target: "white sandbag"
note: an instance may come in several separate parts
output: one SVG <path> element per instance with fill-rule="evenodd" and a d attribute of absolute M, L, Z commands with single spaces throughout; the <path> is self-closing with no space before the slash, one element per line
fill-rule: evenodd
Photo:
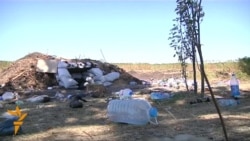
<path fill-rule="evenodd" d="M 92 68 L 89 70 L 87 71 L 95 75 L 96 76 L 103 76 L 103 71 L 99 68 Z"/>
<path fill-rule="evenodd" d="M 2 95 L 2 99 L 5 101 L 6 100 L 11 100 L 15 98 L 15 94 L 12 92 L 6 92 Z"/>
<path fill-rule="evenodd" d="M 106 80 L 105 76 L 95 76 L 94 79 L 95 83 L 97 81 L 101 81 L 99 82 L 104 83 Z"/>
<path fill-rule="evenodd" d="M 58 68 L 58 76 L 61 77 L 62 76 L 67 77 L 71 77 L 71 75 L 67 69 L 65 68 Z"/>
<path fill-rule="evenodd" d="M 101 81 L 95 81 L 94 85 L 95 84 L 100 85 L 103 85 L 103 82 Z"/>
<path fill-rule="evenodd" d="M 60 85 L 66 88 L 77 88 L 78 86 L 77 87 L 78 84 L 79 83 L 70 77 L 62 76 L 60 78 L 59 86 Z"/>
<path fill-rule="evenodd" d="M 58 63 L 57 67 L 60 68 L 67 68 L 68 66 L 69 65 L 65 62 L 62 61 L 58 62 Z"/>
<path fill-rule="evenodd" d="M 64 87 L 64 83 L 63 82 L 59 80 L 58 83 L 59 86 Z"/>
<path fill-rule="evenodd" d="M 87 68 L 91 68 L 92 64 L 91 62 L 87 62 L 85 63 L 86 67 Z"/>
<path fill-rule="evenodd" d="M 116 72 L 112 72 L 105 75 L 105 81 L 107 81 L 111 82 L 119 78 L 120 77 L 120 73 Z"/>
<path fill-rule="evenodd" d="M 106 86 L 104 87 L 112 85 L 112 83 L 107 81 L 103 83 L 103 86 Z"/>

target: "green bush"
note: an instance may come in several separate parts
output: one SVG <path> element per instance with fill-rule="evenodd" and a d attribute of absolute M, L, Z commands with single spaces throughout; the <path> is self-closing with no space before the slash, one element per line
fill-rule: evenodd
<path fill-rule="evenodd" d="M 250 57 L 243 57 L 245 58 L 240 58 L 238 63 L 239 67 L 243 73 L 247 73 L 245 74 L 250 75 Z"/>

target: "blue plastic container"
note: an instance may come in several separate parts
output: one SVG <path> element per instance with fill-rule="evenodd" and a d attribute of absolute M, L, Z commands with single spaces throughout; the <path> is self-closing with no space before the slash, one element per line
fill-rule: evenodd
<path fill-rule="evenodd" d="M 157 92 L 152 92 L 150 96 L 152 100 L 163 100 L 170 99 L 171 98 L 171 94 L 167 93 Z"/>

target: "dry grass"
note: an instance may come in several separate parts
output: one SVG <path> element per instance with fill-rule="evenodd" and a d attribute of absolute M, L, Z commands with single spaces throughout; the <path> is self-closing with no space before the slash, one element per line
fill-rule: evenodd
<path fill-rule="evenodd" d="M 230 73 L 234 72 L 238 75 L 236 76 L 242 80 L 250 80 L 250 77 L 246 74 L 240 71 L 239 67 L 237 62 L 220 62 L 218 63 L 206 63 L 204 64 L 205 70 L 207 75 L 210 80 L 215 80 L 219 78 L 224 79 L 229 77 Z M 153 72 L 172 73 L 177 73 L 181 74 L 181 67 L 179 63 L 165 64 L 150 64 L 144 63 L 138 64 L 124 63 L 119 63 L 115 65 L 117 65 L 122 68 L 128 72 L 142 72 L 146 73 Z M 193 78 L 192 64 L 188 64 L 187 67 L 187 73 L 189 78 Z M 200 79 L 199 67 L 197 67 L 197 79 Z"/>
<path fill-rule="evenodd" d="M 221 125 L 216 111 L 213 102 L 203 103 L 193 105 L 189 104 L 189 100 L 194 100 L 196 96 L 192 94 L 189 94 L 184 91 L 180 91 L 176 92 L 175 96 L 170 100 L 159 102 L 154 102 L 149 99 L 150 92 L 144 90 L 144 92 L 136 95 L 136 97 L 142 97 L 146 98 L 158 109 L 159 113 L 158 120 L 160 125 L 153 125 L 137 126 L 113 123 L 107 119 L 106 111 L 107 105 L 106 98 L 89 98 L 87 103 L 84 103 L 84 108 L 76 109 L 69 108 L 68 103 L 56 101 L 42 104 L 37 104 L 25 103 L 20 106 L 23 111 L 29 113 L 22 127 L 23 131 L 20 135 L 12 136 L 0 137 L 0 141 L 53 141 L 58 140 L 69 141 L 124 141 L 142 141 L 148 139 L 149 141 L 151 137 L 173 137 L 178 134 L 192 134 L 197 136 L 201 136 L 209 138 L 214 141 L 222 141 L 224 138 Z M 243 98 L 240 105 L 235 107 L 221 107 L 221 109 L 225 122 L 228 133 L 229 139 L 233 141 L 250 141 L 250 112 L 249 114 L 250 106 L 250 84 L 245 82 L 240 85 L 244 98 Z M 167 65 L 160 69 L 158 65 L 152 67 L 132 65 L 125 66 L 119 65 L 118 66 L 123 68 L 127 71 L 133 71 L 142 72 L 143 69 L 146 75 L 155 75 L 155 73 L 149 73 L 157 71 L 162 72 L 178 71 L 178 64 L 170 66 Z M 216 95 L 223 96 L 229 95 L 229 91 L 228 87 L 221 87 L 219 88 L 214 88 Z M 0 113 L 4 113 L 8 109 L 15 109 L 15 105 L 7 105 L 4 109 L 0 109 Z M 212 72 L 217 69 L 222 72 L 225 67 L 221 66 L 221 69 L 208 66 L 208 72 Z M 214 73 L 209 73 L 213 79 L 217 77 Z"/>
<path fill-rule="evenodd" d="M 0 72 L 10 66 L 12 62 L 6 61 L 0 61 Z"/>
<path fill-rule="evenodd" d="M 26 103 L 21 105 L 21 109 L 29 114 L 22 125 L 23 133 L 16 136 L 0 137 L 0 141 L 52 141 L 56 140 L 93 141 L 103 141 L 107 140 L 116 141 L 135 141 L 148 139 L 152 137 L 172 137 L 178 134 L 191 134 L 199 136 L 203 136 L 215 141 L 219 141 L 223 140 L 223 133 L 217 113 L 212 102 L 202 103 L 195 105 L 190 105 L 189 101 L 196 97 L 192 94 L 188 94 L 185 92 L 177 92 L 174 97 L 170 100 L 155 103 L 149 99 L 149 93 L 145 93 L 137 94 L 136 97 L 140 97 L 147 98 L 159 111 L 158 122 L 159 120 L 159 125 L 153 125 L 137 126 L 113 123 L 107 119 L 106 110 L 107 104 L 105 98 L 88 98 L 89 102 L 84 103 L 84 108 L 74 109 L 69 108 L 68 103 L 55 101 L 42 104 L 36 104 Z M 229 139 L 235 141 L 246 141 L 250 140 L 250 113 L 249 115 L 250 106 L 249 102 L 250 98 L 250 94 L 249 90 L 250 86 L 246 84 L 242 90 L 246 90 L 241 94 L 246 97 L 241 100 L 241 105 L 234 107 L 220 107 L 225 121 Z M 4 109 L 0 109 L 1 114 L 8 109 L 14 109 L 16 105 L 8 105 Z M 220 89 L 215 90 L 215 94 L 222 96 Z"/>

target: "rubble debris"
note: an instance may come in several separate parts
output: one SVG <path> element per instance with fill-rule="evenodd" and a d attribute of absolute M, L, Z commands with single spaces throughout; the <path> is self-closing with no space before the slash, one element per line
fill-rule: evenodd
<path fill-rule="evenodd" d="M 28 54 L 28 55 L 24 57 L 19 59 L 11 64 L 8 68 L 4 69 L 0 74 L 0 84 L 1 84 L 5 85 L 2 88 L 4 91 L 26 89 L 31 88 L 41 89 L 50 86 L 56 85 L 57 83 L 55 78 L 53 74 L 49 73 L 36 72 L 36 66 L 35 68 L 38 59 L 51 59 L 51 56 L 49 56 L 39 53 L 35 52 L 35 53 Z"/>
<path fill-rule="evenodd" d="M 95 80 L 96 76 L 88 72 L 92 69 L 100 69 L 102 73 L 102 77 L 103 77 L 105 81 L 101 81 L 103 85 L 107 87 L 113 85 L 111 86 L 118 85 L 129 85 L 129 82 L 133 81 L 137 83 L 137 84 L 141 84 L 141 80 L 131 75 L 121 68 L 115 65 L 107 63 L 104 63 L 100 61 L 88 59 L 82 59 L 78 60 L 74 59 L 56 58 L 55 56 L 46 55 L 38 52 L 34 52 L 23 57 L 19 59 L 12 63 L 9 67 L 5 69 L 0 72 L 0 80 L 1 88 L 0 95 L 6 91 L 14 91 L 31 89 L 34 90 L 43 90 L 49 87 L 54 87 L 59 85 L 57 77 L 54 66 L 50 66 L 56 63 L 55 62 L 63 60 L 67 64 L 67 68 L 71 76 L 78 84 L 78 88 L 86 87 L 87 84 L 93 84 L 93 80 L 97 86 L 99 83 Z M 50 68 L 46 69 L 46 63 Z M 36 63 L 40 62 L 40 64 Z M 52 70 L 49 69 L 52 68 Z"/>
<path fill-rule="evenodd" d="M 108 91 L 106 87 L 102 85 L 98 84 L 89 84 L 91 85 L 87 85 L 86 88 L 87 93 L 88 93 L 92 96 L 90 97 L 97 98 L 105 97 L 105 95 Z"/>
<path fill-rule="evenodd" d="M 72 108 L 82 108 L 83 107 L 83 103 L 81 102 L 86 102 L 88 101 L 83 98 L 84 97 L 87 95 L 83 94 L 76 94 L 78 95 L 74 95 L 70 97 L 69 96 L 70 101 L 69 106 Z"/>

